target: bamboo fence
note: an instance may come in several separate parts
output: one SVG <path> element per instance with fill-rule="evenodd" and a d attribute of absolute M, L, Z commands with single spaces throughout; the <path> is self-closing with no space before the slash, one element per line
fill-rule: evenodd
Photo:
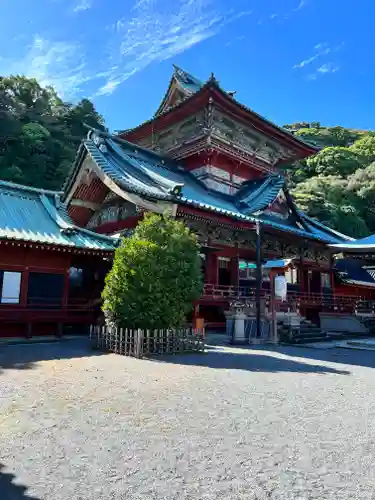
<path fill-rule="evenodd" d="M 139 358 L 146 356 L 162 354 L 172 354 L 192 352 L 204 351 L 205 341 L 204 330 L 200 330 L 189 328 L 173 329 L 151 330 L 131 329 L 107 326 L 90 325 L 90 340 L 93 348 L 128 356 Z"/>

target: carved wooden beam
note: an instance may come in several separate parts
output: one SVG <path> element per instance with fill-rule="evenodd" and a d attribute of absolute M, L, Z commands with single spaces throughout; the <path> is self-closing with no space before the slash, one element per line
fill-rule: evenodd
<path fill-rule="evenodd" d="M 87 208 L 93 211 L 99 210 L 101 206 L 101 205 L 90 201 L 78 199 L 79 198 L 73 198 L 72 200 L 71 198 L 70 205 L 73 206 Z"/>

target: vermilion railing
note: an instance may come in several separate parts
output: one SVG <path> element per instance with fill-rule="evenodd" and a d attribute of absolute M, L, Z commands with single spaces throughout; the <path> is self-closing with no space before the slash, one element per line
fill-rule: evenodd
<path fill-rule="evenodd" d="M 282 303 L 278 303 L 278 310 L 297 310 L 306 307 L 316 307 L 323 311 L 342 312 L 361 313 L 366 314 L 371 313 L 375 314 L 375 301 L 356 296 L 327 294 L 321 293 L 312 293 L 296 291 L 288 291 L 287 300 Z M 256 291 L 254 287 L 242 287 L 205 284 L 202 298 L 206 299 L 222 301 L 232 301 L 238 299 L 255 300 L 256 295 Z M 268 305 L 270 301 L 270 290 L 261 288 L 261 297 Z"/>
<path fill-rule="evenodd" d="M 61 300 L 40 298 L 34 298 L 29 300 L 27 304 L 23 305 L 15 303 L 8 303 L 4 302 L 0 304 L 0 321 L 21 322 L 46 322 L 50 321 L 54 322 L 61 321 L 69 322 L 71 320 L 74 322 L 89 322 L 93 320 L 95 309 L 95 304 L 86 300 L 80 299 L 74 299 L 70 300 L 64 305 Z"/>

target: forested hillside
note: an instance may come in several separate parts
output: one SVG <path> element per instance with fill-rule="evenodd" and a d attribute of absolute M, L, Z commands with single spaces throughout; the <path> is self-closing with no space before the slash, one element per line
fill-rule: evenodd
<path fill-rule="evenodd" d="M 375 132 L 346 129 L 342 127 L 322 127 L 318 122 L 289 125 L 283 126 L 302 139 L 323 148 L 319 153 L 308 159 L 288 167 L 289 185 L 296 202 L 301 209 L 325 224 L 353 237 L 360 237 L 375 232 Z"/>
<path fill-rule="evenodd" d="M 89 100 L 85 99 L 74 105 L 61 100 L 52 87 L 42 88 L 36 80 L 18 76 L 4 78 L 0 76 L 0 179 L 40 187 L 52 189 L 60 189 L 71 167 L 78 146 L 83 137 L 88 133 L 84 123 L 104 130 L 104 120 L 96 111 L 93 104 Z"/>
<path fill-rule="evenodd" d="M 78 145 L 87 132 L 84 124 L 104 129 L 104 119 L 96 111 L 92 102 L 86 98 L 74 105 L 63 101 L 52 88 L 42 88 L 36 80 L 19 76 L 9 77 L 0 77 L 0 179 L 51 189 L 60 189 L 70 170 Z M 287 167 L 287 172 L 291 191 L 301 209 L 325 224 L 354 237 L 360 237 L 375 232 L 375 132 L 347 129 L 340 127 L 322 127 L 319 122 L 290 124 L 283 127 L 305 140 L 323 148 L 316 156 Z"/>

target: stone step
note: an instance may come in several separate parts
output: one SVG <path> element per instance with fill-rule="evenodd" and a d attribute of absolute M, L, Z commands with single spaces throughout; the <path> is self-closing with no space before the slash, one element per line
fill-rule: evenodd
<path fill-rule="evenodd" d="M 317 334 L 321 334 L 322 332 L 320 328 L 314 327 L 316 328 L 312 328 L 306 329 L 308 328 L 293 329 L 292 331 L 294 335 L 304 335 Z M 289 331 L 289 329 L 284 328 L 280 330 L 286 333 L 290 332 Z"/>
<path fill-rule="evenodd" d="M 297 329 L 302 333 L 303 332 L 309 333 L 310 332 L 321 332 L 321 329 L 317 327 L 312 326 L 311 328 L 305 328 L 307 327 Z"/>
<path fill-rule="evenodd" d="M 291 333 L 293 333 L 293 336 L 313 336 L 311 335 L 320 336 L 320 335 L 324 336 L 327 334 L 320 329 L 308 329 L 310 330 L 305 329 L 303 330 L 295 330 Z"/>
<path fill-rule="evenodd" d="M 294 330 L 291 337 L 289 337 L 289 331 L 287 328 L 283 328 L 280 333 L 284 343 L 293 344 L 302 344 L 307 343 L 318 342 L 322 341 L 329 340 L 326 333 L 321 331 L 322 330 L 315 325 L 309 325 L 303 324 L 299 330 Z"/>
<path fill-rule="evenodd" d="M 323 336 L 324 337 L 318 336 L 314 337 L 303 337 L 295 339 L 293 339 L 287 343 L 292 344 L 301 344 L 317 342 L 321 342 L 327 340 L 327 337 Z"/>

